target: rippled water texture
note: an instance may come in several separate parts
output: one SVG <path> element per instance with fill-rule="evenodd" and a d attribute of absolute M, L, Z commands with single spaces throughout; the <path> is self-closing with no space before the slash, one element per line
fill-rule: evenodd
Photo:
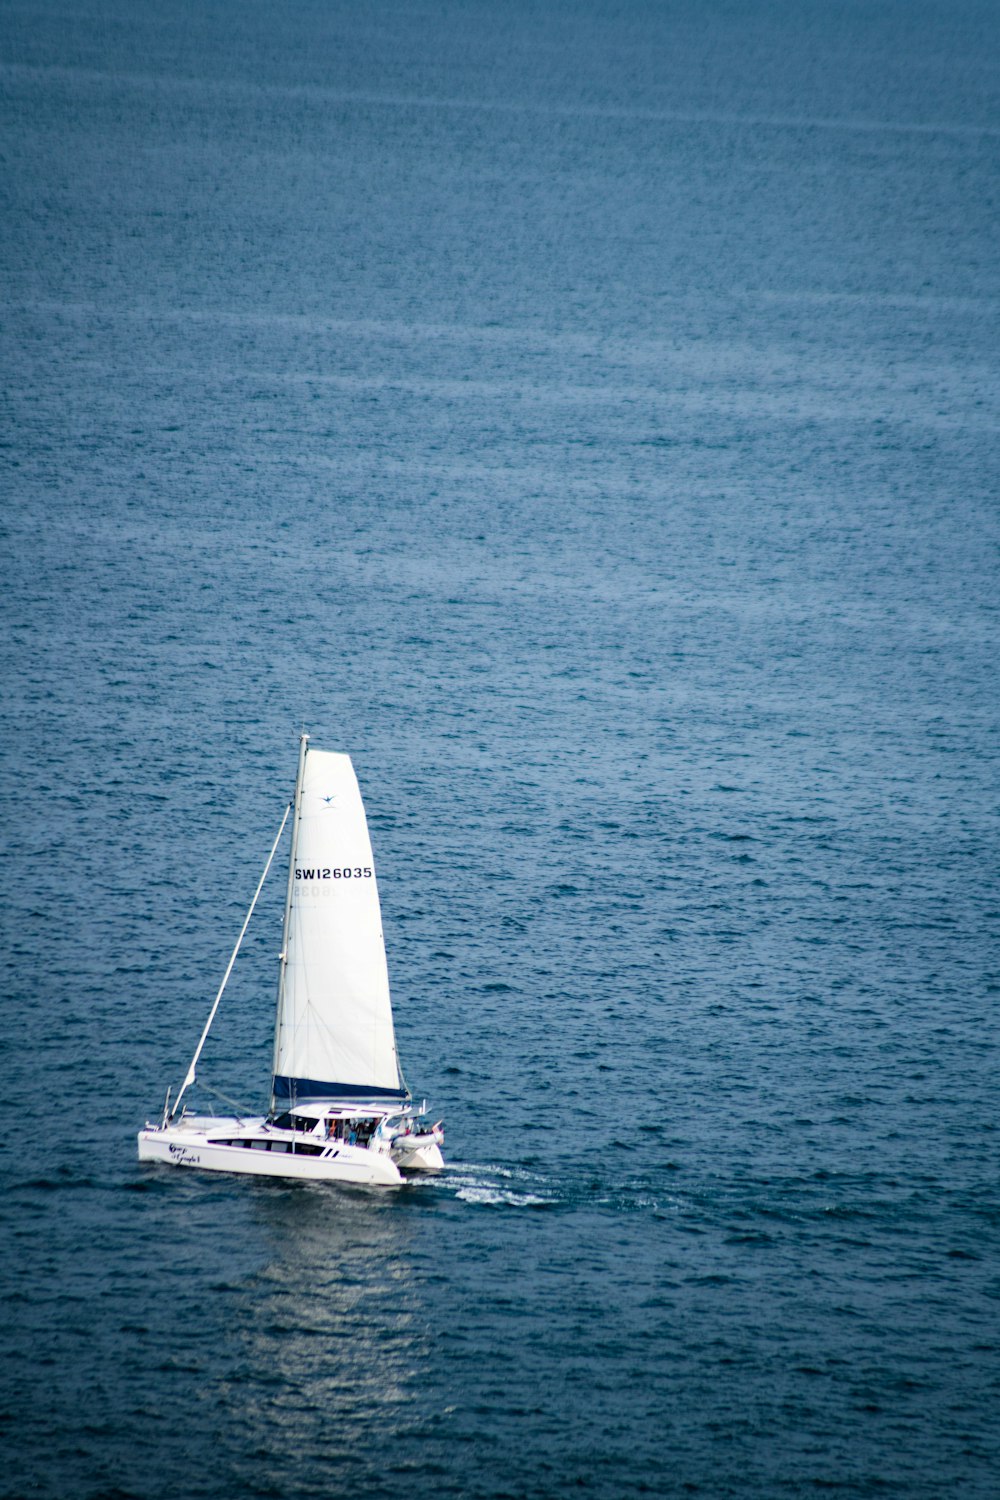
<path fill-rule="evenodd" d="M 50 1500 L 562 1499 L 571 1494 L 992 1500 L 998 1491 L 997 840 L 997 6 L 968 0 L 367 2 L 2 0 L 2 293 L 4 980 L 2 1495 Z M 411 1087 L 447 1119 L 448 1173 L 402 1192 L 352 1192 L 139 1167 L 134 1133 L 182 1078 L 288 796 L 303 724 L 319 746 L 352 752 L 371 814 L 402 1056 Z M 268 888 L 203 1061 L 204 1084 L 260 1108 L 267 1091 L 282 877 Z"/>

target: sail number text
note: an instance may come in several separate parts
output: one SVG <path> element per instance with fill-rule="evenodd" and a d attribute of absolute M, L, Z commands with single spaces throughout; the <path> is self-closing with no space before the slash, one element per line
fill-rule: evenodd
<path fill-rule="evenodd" d="M 363 867 L 304 868 L 296 867 L 294 873 L 296 880 L 364 879 L 373 878 L 373 868 Z"/>

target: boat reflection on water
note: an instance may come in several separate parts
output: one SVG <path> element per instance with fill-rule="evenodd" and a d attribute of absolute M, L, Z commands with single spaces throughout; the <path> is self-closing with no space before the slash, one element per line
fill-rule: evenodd
<path fill-rule="evenodd" d="M 316 1467 L 306 1485 L 332 1479 L 330 1464 L 336 1463 L 338 1483 L 359 1485 L 384 1472 L 393 1442 L 429 1420 L 424 1383 L 431 1342 L 419 1292 L 411 1230 L 417 1228 L 395 1194 L 387 1197 L 376 1190 L 262 1184 L 258 1198 L 261 1245 L 273 1251 L 266 1265 L 249 1279 L 232 1332 L 243 1351 L 235 1350 L 226 1402 L 238 1408 L 243 1440 L 235 1462 L 252 1472 L 256 1493 L 272 1479 L 278 1494 L 292 1467 L 301 1484 L 309 1468 Z"/>

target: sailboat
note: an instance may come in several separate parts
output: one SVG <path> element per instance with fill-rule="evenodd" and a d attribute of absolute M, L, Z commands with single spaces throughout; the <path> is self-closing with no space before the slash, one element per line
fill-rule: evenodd
<path fill-rule="evenodd" d="M 138 1135 L 139 1160 L 217 1171 L 373 1185 L 399 1185 L 409 1173 L 443 1168 L 441 1123 L 428 1125 L 426 1103 L 416 1106 L 403 1079 L 397 1055 L 374 862 L 363 803 L 351 759 L 347 754 L 312 749 L 307 734 L 301 735 L 296 785 L 185 1079 L 171 1105 L 169 1089 L 159 1124 L 147 1122 Z M 250 1117 L 191 1114 L 181 1101 L 193 1082 L 204 1045 L 289 815 L 293 823 L 279 975 L 270 1104 L 268 1113 Z"/>

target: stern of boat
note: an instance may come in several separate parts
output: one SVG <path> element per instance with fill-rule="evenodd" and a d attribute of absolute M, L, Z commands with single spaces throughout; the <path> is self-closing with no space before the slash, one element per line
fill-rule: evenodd
<path fill-rule="evenodd" d="M 392 1159 L 402 1172 L 438 1172 L 444 1169 L 444 1162 L 440 1147 L 443 1137 L 443 1133 L 436 1129 L 433 1133 L 397 1136 L 392 1143 L 391 1153 Z"/>

